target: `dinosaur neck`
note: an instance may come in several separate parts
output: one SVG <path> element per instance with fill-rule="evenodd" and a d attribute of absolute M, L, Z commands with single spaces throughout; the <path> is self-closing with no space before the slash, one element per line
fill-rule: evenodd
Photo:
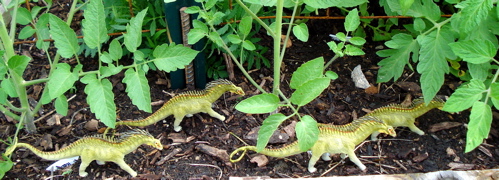
<path fill-rule="evenodd" d="M 15 146 L 18 147 L 22 147 L 26 148 L 30 150 L 35 154 L 40 157 L 47 160 L 58 160 L 72 157 L 79 156 L 79 152 L 78 152 L 74 150 L 74 146 L 78 144 L 78 141 L 74 143 L 59 150 L 55 151 L 48 152 L 42 151 L 38 149 L 31 145 L 24 143 L 19 143 Z"/>
<path fill-rule="evenodd" d="M 375 115 L 384 114 L 389 115 L 392 113 L 402 113 L 406 116 L 408 116 L 412 118 L 415 118 L 420 116 L 424 114 L 430 110 L 435 108 L 439 108 L 443 107 L 444 103 L 442 100 L 432 100 L 427 106 L 422 99 L 416 99 L 411 105 L 407 107 L 397 104 L 390 105 L 383 107 L 377 109 L 370 113 L 368 114 Z"/>
<path fill-rule="evenodd" d="M 371 134 L 376 131 L 386 128 L 386 125 L 381 122 L 372 120 L 358 119 L 348 124 L 342 125 L 328 125 L 324 126 L 319 129 L 322 136 L 326 139 L 331 137 L 335 137 L 344 139 L 348 139 L 348 141 L 353 143 L 358 144 L 363 141 Z"/>
<path fill-rule="evenodd" d="M 281 158 L 297 154 L 302 153 L 299 148 L 298 143 L 298 142 L 296 141 L 292 143 L 280 148 L 272 149 L 268 148 L 264 148 L 260 153 L 268 156 Z M 242 147 L 239 149 L 244 149 L 254 151 L 256 151 L 256 146 L 244 146 L 246 147 Z"/>
<path fill-rule="evenodd" d="M 118 146 L 117 150 L 121 151 L 123 154 L 127 154 L 133 151 L 139 146 L 143 144 L 145 144 L 155 138 L 152 138 L 154 137 L 143 135 L 133 135 L 120 142 L 117 142 L 116 145 Z"/>
<path fill-rule="evenodd" d="M 204 96 L 206 100 L 212 103 L 216 101 L 218 99 L 227 91 L 232 87 L 228 85 L 219 85 L 205 90 Z"/>

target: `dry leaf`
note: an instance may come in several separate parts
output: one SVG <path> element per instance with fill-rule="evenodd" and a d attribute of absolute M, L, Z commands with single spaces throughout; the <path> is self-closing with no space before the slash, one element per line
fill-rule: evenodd
<path fill-rule="evenodd" d="M 292 121 L 290 124 L 283 128 L 283 130 L 284 130 L 286 134 L 288 134 L 289 137 L 294 137 L 295 135 L 295 128 L 297 121 Z"/>
<path fill-rule="evenodd" d="M 370 86 L 369 87 L 365 89 L 365 93 L 373 95 L 371 94 L 377 94 L 379 90 L 378 89 L 376 86 L 372 85 Z"/>
<path fill-rule="evenodd" d="M 288 48 L 292 46 L 292 42 L 291 39 L 288 39 L 286 46 L 286 48 Z M 281 44 L 282 46 L 285 39 L 286 39 L 286 35 L 281 35 Z"/>
<path fill-rule="evenodd" d="M 267 157 L 264 155 L 260 154 L 256 156 L 252 158 L 251 158 L 250 162 L 254 163 L 258 163 L 257 164 L 258 167 L 262 167 L 267 165 L 269 161 Z"/>
<path fill-rule="evenodd" d="M 84 127 L 85 127 L 86 130 L 91 131 L 97 131 L 98 129 L 98 121 L 94 119 L 91 120 L 86 122 Z"/>
<path fill-rule="evenodd" d="M 420 92 L 421 90 L 421 88 L 417 83 L 413 82 L 399 82 L 394 85 L 396 85 L 402 89 L 409 92 Z"/>

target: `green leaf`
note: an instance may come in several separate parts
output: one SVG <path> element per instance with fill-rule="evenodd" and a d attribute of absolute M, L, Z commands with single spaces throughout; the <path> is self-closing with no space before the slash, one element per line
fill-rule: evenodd
<path fill-rule="evenodd" d="M 24 29 L 23 27 L 19 33 L 18 38 L 21 39 L 25 39 L 30 37 L 37 31 L 30 26 L 25 26 Z"/>
<path fill-rule="evenodd" d="M 12 78 L 7 78 L 9 79 L 5 79 L 0 82 L 0 86 L 5 92 L 6 94 L 7 92 L 8 96 L 13 97 L 18 97 L 18 95 L 16 89 L 16 88 L 12 82 Z"/>
<path fill-rule="evenodd" d="M 419 31 L 423 31 L 426 27 L 426 25 L 423 19 L 421 18 L 415 18 L 414 21 L 414 30 Z"/>
<path fill-rule="evenodd" d="M 256 144 L 257 149 L 256 152 L 259 152 L 263 150 L 267 144 L 270 138 L 274 132 L 283 121 L 287 119 L 288 118 L 284 115 L 279 113 L 277 114 L 273 114 L 269 116 L 264 120 L 262 125 L 258 133 L 257 146 Z"/>
<path fill-rule="evenodd" d="M 71 72 L 71 67 L 66 63 L 57 63 L 56 68 L 50 77 L 48 83 L 50 99 L 52 99 L 56 98 L 60 96 L 70 89 L 78 79 L 78 74 Z"/>
<path fill-rule="evenodd" d="M 455 56 L 452 52 L 448 44 L 454 41 L 452 34 L 449 28 L 443 27 L 438 31 L 436 30 L 427 35 L 428 36 L 420 35 L 416 38 L 421 47 L 419 52 L 420 54 L 419 58 L 419 62 L 417 66 L 417 70 L 421 75 L 420 79 L 425 103 L 429 103 L 440 89 L 443 84 L 444 80 L 444 75 L 449 72 L 449 67 L 447 62 L 447 58 L 451 59 L 455 59 Z"/>
<path fill-rule="evenodd" d="M 491 76 L 490 70 L 492 67 L 490 63 L 475 64 L 471 63 L 467 63 L 468 69 L 469 69 L 469 73 L 473 79 L 482 80 L 480 81 L 485 81 L 490 74 Z"/>
<path fill-rule="evenodd" d="M 5 160 L 0 161 L 0 179 L 2 179 L 9 170 L 12 169 L 12 168 L 14 164 L 10 159 L 3 154 L 2 153 L 2 158 Z"/>
<path fill-rule="evenodd" d="M 178 69 L 182 69 L 192 61 L 196 56 L 198 52 L 189 48 L 179 45 L 171 44 L 170 46 L 167 44 L 163 44 L 163 45 L 156 47 L 153 52 L 154 60 L 153 58 L 154 63 L 158 69 L 168 72 L 177 70 Z"/>
<path fill-rule="evenodd" d="M 123 65 L 116 66 L 112 64 L 108 64 L 108 66 L 103 66 L 99 69 L 100 73 L 101 73 L 100 78 L 103 78 L 111 76 L 119 73 L 123 69 Z"/>
<path fill-rule="evenodd" d="M 122 36 L 124 36 L 124 43 L 127 49 L 131 52 L 135 52 L 142 42 L 142 26 L 144 17 L 148 9 L 149 8 L 146 8 L 138 13 L 136 16 L 131 18 L 130 23 L 127 24 L 126 29 L 126 33 Z"/>
<path fill-rule="evenodd" d="M 368 0 L 353 0 L 355 1 L 349 0 L 303 0 L 303 1 L 305 4 L 314 8 L 321 9 L 332 7 L 352 7 L 357 6 L 361 4 L 368 2 Z"/>
<path fill-rule="evenodd" d="M 329 86 L 330 82 L 330 78 L 315 78 L 317 79 L 310 80 L 305 83 L 297 88 L 295 92 L 294 91 L 290 99 L 293 104 L 300 106 L 302 106 L 310 102 L 316 98 Z"/>
<path fill-rule="evenodd" d="M 87 46 L 91 49 L 100 48 L 101 43 L 107 41 L 108 37 L 106 23 L 105 19 L 104 6 L 102 0 L 93 0 L 87 5 L 83 15 L 85 19 L 82 20 L 82 29 L 84 37 L 83 38 Z"/>
<path fill-rule="evenodd" d="M 45 42 L 44 39 L 50 39 L 51 37 L 48 26 L 50 17 L 49 13 L 45 13 L 38 17 L 38 21 L 36 23 L 37 38 L 36 47 L 43 50 L 48 51 L 48 49 L 50 46 L 50 42 Z"/>
<path fill-rule="evenodd" d="M 99 58 L 100 61 L 105 63 L 110 64 L 114 61 L 113 60 L 108 52 L 102 52 L 102 53 Z"/>
<path fill-rule="evenodd" d="M 480 25 L 480 22 L 486 19 L 489 13 L 493 6 L 493 1 L 491 0 L 466 0 L 468 1 L 463 1 L 455 6 L 458 8 L 461 8 L 461 16 L 459 16 L 459 18 L 452 19 L 459 22 L 461 30 L 465 32 L 469 32 L 473 30 L 479 25 Z"/>
<path fill-rule="evenodd" d="M 200 9 L 201 10 L 199 6 L 190 6 L 192 7 L 188 7 L 187 10 L 186 8 L 184 12 L 190 14 L 194 14 L 199 13 Z"/>
<path fill-rule="evenodd" d="M 315 144 L 319 137 L 319 131 L 316 120 L 314 120 L 311 116 L 307 115 L 306 115 L 301 118 L 301 119 L 302 120 L 297 123 L 295 128 L 299 146 L 301 151 L 303 151 L 303 152 L 308 150 Z"/>
<path fill-rule="evenodd" d="M 244 40 L 242 44 L 244 48 L 245 49 L 251 51 L 255 50 L 256 48 L 254 44 L 249 40 L 245 40 L 245 42 Z"/>
<path fill-rule="evenodd" d="M 15 55 L 11 57 L 8 62 L 8 68 L 12 70 L 13 72 L 19 76 L 22 76 L 28 64 L 31 59 L 30 57 L 23 55 Z"/>
<path fill-rule="evenodd" d="M 342 32 L 338 32 L 336 35 L 337 38 L 341 41 L 345 42 L 346 40 L 346 34 Z"/>
<path fill-rule="evenodd" d="M 359 48 L 352 45 L 349 45 L 349 44 L 344 47 L 346 47 L 345 51 L 345 55 L 346 54 L 350 56 L 357 56 L 364 55 L 365 53 L 364 51 Z"/>
<path fill-rule="evenodd" d="M 491 93 L 490 91 L 490 93 L 491 97 L 496 99 L 499 100 L 499 83 L 495 82 L 493 83 L 491 83 L 490 88 Z"/>
<path fill-rule="evenodd" d="M 66 116 L 68 111 L 68 104 L 66 96 L 62 95 L 55 100 L 55 101 L 54 105 L 56 109 L 56 112 L 61 115 Z"/>
<path fill-rule="evenodd" d="M 50 15 L 49 21 L 50 25 L 50 31 L 49 31 L 51 35 L 54 40 L 54 43 L 57 49 L 57 51 L 62 57 L 66 58 L 70 58 L 78 52 L 80 47 L 77 42 L 77 40 L 76 33 L 63 21 L 56 16 L 51 14 Z"/>
<path fill-rule="evenodd" d="M 191 29 L 188 34 L 187 37 L 188 35 L 188 43 L 190 44 L 194 44 L 196 43 L 207 35 L 208 34 L 204 31 L 200 29 Z"/>
<path fill-rule="evenodd" d="M 304 23 L 300 23 L 300 24 L 293 26 L 293 33 L 299 40 L 303 42 L 307 42 L 309 37 L 309 33 L 307 25 Z"/>
<path fill-rule="evenodd" d="M 399 0 L 400 5 L 402 13 L 401 15 L 405 15 L 410 8 L 414 2 L 414 0 Z"/>
<path fill-rule="evenodd" d="M 19 7 L 17 10 L 16 18 L 16 22 L 22 25 L 28 25 L 32 20 L 31 13 L 27 9 L 23 7 Z"/>
<path fill-rule="evenodd" d="M 238 26 L 239 27 L 238 31 L 243 38 L 244 36 L 244 38 L 248 36 L 252 28 L 252 20 L 251 16 L 244 16 L 241 20 Z"/>
<path fill-rule="evenodd" d="M 477 79 L 474 79 L 470 80 L 469 84 L 461 85 L 449 98 L 446 102 L 442 110 L 444 111 L 451 112 L 458 112 L 467 109 L 473 105 L 476 102 L 482 98 L 483 94 L 486 90 L 486 88 L 482 81 L 476 80 Z"/>
<path fill-rule="evenodd" d="M 132 101 L 133 104 L 143 111 L 151 113 L 152 111 L 151 104 L 150 106 L 151 101 L 150 94 L 150 87 L 149 87 L 147 78 L 145 76 L 145 72 L 140 69 L 139 68 L 136 72 L 134 69 L 130 68 L 125 73 L 125 78 L 123 79 L 123 83 L 127 85 L 125 90 Z"/>
<path fill-rule="evenodd" d="M 95 113 L 96 118 L 103 122 L 106 126 L 111 128 L 115 128 L 116 118 L 116 106 L 114 102 L 114 95 L 112 91 L 112 86 L 111 82 L 107 79 L 98 80 L 95 76 L 95 74 L 88 74 L 81 79 L 81 82 L 87 84 L 84 91 L 87 95 L 86 99 L 89 105 L 92 112 Z"/>
<path fill-rule="evenodd" d="M 110 44 L 109 49 L 109 54 L 111 59 L 115 61 L 119 60 L 123 55 L 123 51 L 120 43 L 117 39 L 113 39 Z"/>
<path fill-rule="evenodd" d="M 274 94 L 266 93 L 264 94 L 256 95 L 246 99 L 238 103 L 235 107 L 237 110 L 245 113 L 256 114 L 264 113 L 268 113 L 272 112 L 276 110 L 279 104 L 279 97 Z"/>
<path fill-rule="evenodd" d="M 322 71 L 323 73 L 324 67 L 324 61 L 323 57 L 318 57 L 303 64 L 298 68 L 297 69 L 293 74 L 290 81 L 290 86 L 292 89 L 296 89 L 303 85 L 305 83 L 309 81 L 323 76 Z"/>
<path fill-rule="evenodd" d="M 238 44 L 242 42 L 241 38 L 238 36 L 234 34 L 229 34 L 227 37 L 230 42 L 234 44 Z"/>
<path fill-rule="evenodd" d="M 6 105 L 8 99 L 6 98 L 8 98 L 8 94 L 3 90 L 3 87 L 2 89 L 0 85 L 0 104 Z"/>
<path fill-rule="evenodd" d="M 332 71 L 326 71 L 325 75 L 327 76 L 325 77 L 331 78 L 329 79 L 334 80 L 338 78 L 339 77 L 338 74 Z"/>
<path fill-rule="evenodd" d="M 417 61 L 418 57 L 419 45 L 415 39 L 413 39 L 411 35 L 402 33 L 400 33 L 393 36 L 392 40 L 386 42 L 385 45 L 393 49 L 382 50 L 375 53 L 381 57 L 389 57 L 380 61 L 378 64 L 380 68 L 378 72 L 377 82 L 387 82 L 391 79 L 397 80 L 402 74 L 406 65 L 411 57 L 411 53 L 413 54 L 412 59 Z"/>
<path fill-rule="evenodd" d="M 342 47 L 340 47 L 335 43 L 337 42 L 331 41 L 327 43 L 327 44 L 332 51 L 340 57 L 343 57 L 344 55 L 344 53 L 342 51 Z"/>
<path fill-rule="evenodd" d="M 360 18 L 358 14 L 358 10 L 356 8 L 352 10 L 348 13 L 348 14 L 345 19 L 344 26 L 346 31 L 351 31 L 349 32 L 356 30 L 357 28 L 360 24 Z"/>
<path fill-rule="evenodd" d="M 491 42 L 487 40 L 475 39 L 471 40 L 467 40 L 450 43 L 449 45 L 455 54 L 462 58 L 465 61 L 476 64 L 480 64 L 484 63 L 489 62 L 493 59 L 496 54 L 497 50 L 497 47 Z"/>
<path fill-rule="evenodd" d="M 361 46 L 366 43 L 366 40 L 364 38 L 360 37 L 351 37 L 353 38 L 349 39 L 349 42 L 355 45 Z"/>
<path fill-rule="evenodd" d="M 482 143 L 484 139 L 488 138 L 491 126 L 492 120 L 492 112 L 490 106 L 480 101 L 477 101 L 473 104 L 470 116 L 470 121 L 468 125 L 468 129 L 466 139 L 466 144 L 465 153 L 470 152 Z"/>

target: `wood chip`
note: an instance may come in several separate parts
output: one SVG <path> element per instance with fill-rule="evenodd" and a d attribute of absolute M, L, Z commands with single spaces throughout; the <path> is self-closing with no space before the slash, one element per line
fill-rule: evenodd
<path fill-rule="evenodd" d="M 168 134 L 167 138 L 172 140 L 173 143 L 185 143 L 189 142 L 185 134 L 183 133 L 171 133 L 169 134 Z"/>
<path fill-rule="evenodd" d="M 289 137 L 293 138 L 295 135 L 295 128 L 297 121 L 292 121 L 291 123 L 283 128 L 284 131 Z"/>
<path fill-rule="evenodd" d="M 450 170 L 469 170 L 474 169 L 475 165 L 474 164 L 470 164 L 458 163 L 452 162 L 447 165 L 452 169 Z"/>
<path fill-rule="evenodd" d="M 205 144 L 200 144 L 195 147 L 195 149 L 199 151 L 209 155 L 212 156 L 217 157 L 223 161 L 225 162 L 229 162 L 229 156 L 226 150 L 219 149 L 211 146 L 209 146 Z"/>
<path fill-rule="evenodd" d="M 175 148 L 174 150 L 167 155 L 160 160 L 155 164 L 159 166 L 162 165 L 167 161 L 177 154 L 183 150 L 180 148 Z"/>
<path fill-rule="evenodd" d="M 59 125 L 61 124 L 60 120 L 63 116 L 59 114 L 55 113 L 57 114 L 52 115 L 51 118 L 48 119 L 46 123 L 48 126 Z"/>
<path fill-rule="evenodd" d="M 421 90 L 421 88 L 417 83 L 413 82 L 399 82 L 394 85 L 396 85 L 402 89 L 409 92 L 420 92 Z"/>
<path fill-rule="evenodd" d="M 270 138 L 268 143 L 272 144 L 279 143 L 284 143 L 288 142 L 290 136 L 286 133 L 281 132 L 281 131 L 278 130 L 274 132 Z M 256 141 L 260 127 L 256 127 L 254 128 L 244 136 L 244 140 L 245 139 Z"/>
<path fill-rule="evenodd" d="M 412 160 L 417 163 L 421 162 L 425 160 L 429 157 L 429 155 L 426 151 L 424 154 L 420 154 L 420 155 L 414 157 Z"/>
<path fill-rule="evenodd" d="M 97 120 L 93 119 L 91 120 L 86 122 L 84 127 L 85 127 L 86 130 L 91 131 L 97 131 L 98 129 L 98 124 L 99 122 Z"/>
<path fill-rule="evenodd" d="M 459 122 L 441 122 L 443 123 L 439 123 L 431 125 L 428 131 L 432 133 L 443 130 L 449 129 L 460 126 L 463 124 Z"/>
<path fill-rule="evenodd" d="M 40 143 L 40 144 L 43 148 L 44 150 L 53 149 L 52 136 L 51 134 L 45 134 L 42 138 L 41 142 Z"/>
<path fill-rule="evenodd" d="M 369 86 L 369 87 L 365 89 L 365 93 L 367 94 L 374 95 L 372 94 L 377 94 L 379 91 L 379 89 L 375 86 L 371 84 L 371 86 Z"/>
<path fill-rule="evenodd" d="M 454 160 L 455 162 L 460 161 L 460 157 L 454 152 L 456 151 L 451 148 L 449 146 L 446 150 L 448 156 L 453 156 L 454 158 Z"/>
<path fill-rule="evenodd" d="M 267 165 L 269 161 L 267 157 L 264 155 L 260 154 L 256 156 L 252 158 L 251 158 L 250 162 L 254 163 L 258 163 L 257 164 L 258 167 L 262 167 Z"/>

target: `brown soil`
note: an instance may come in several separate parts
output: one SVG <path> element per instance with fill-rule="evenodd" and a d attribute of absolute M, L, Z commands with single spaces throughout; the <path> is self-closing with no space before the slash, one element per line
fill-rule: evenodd
<path fill-rule="evenodd" d="M 242 100 L 256 94 L 256 90 L 236 69 L 236 78 L 234 82 L 245 90 L 247 96 L 239 97 L 227 93 L 214 103 L 214 110 L 227 117 L 226 121 L 222 122 L 203 113 L 183 120 L 181 133 L 174 133 L 172 126 L 173 117 L 144 128 L 159 139 L 167 147 L 159 152 L 148 146 L 142 146 L 125 157 L 126 162 L 139 173 L 138 179 L 216 179 L 220 176 L 224 179 L 234 176 L 306 177 L 317 177 L 341 160 L 336 155 L 331 162 L 319 161 L 316 165 L 318 173 L 309 173 L 306 169 L 310 155 L 304 153 L 283 159 L 271 158 L 267 165 L 260 167 L 250 161 L 248 156 L 238 163 L 231 163 L 200 151 L 202 144 L 231 152 L 244 144 L 229 133 L 243 137 L 253 128 L 261 125 L 267 115 L 245 114 L 234 109 L 235 105 Z M 368 141 L 359 147 L 356 153 L 367 167 L 367 172 L 360 171 L 357 166 L 347 159 L 324 176 L 341 175 L 392 174 L 449 170 L 452 163 L 469 165 L 460 168 L 473 170 L 499 168 L 498 162 L 495 158 L 499 156 L 497 122 L 494 121 L 490 136 L 481 148 L 465 154 L 464 149 L 469 112 L 451 114 L 437 110 L 432 110 L 417 119 L 417 126 L 427 133 L 421 137 L 405 128 L 397 128 L 397 138 L 382 136 L 380 141 Z M 383 44 L 379 42 L 368 42 L 364 47 L 366 55 L 358 57 L 347 57 L 339 59 L 329 68 L 340 75 L 339 79 L 333 81 L 321 96 L 303 108 L 300 113 L 311 115 L 320 123 L 346 124 L 356 117 L 363 116 L 369 110 L 392 103 L 401 103 L 407 95 L 414 97 L 422 96 L 420 91 L 406 91 L 403 85 L 391 83 L 376 84 L 377 64 L 380 59 L 375 53 L 375 47 Z M 37 122 L 38 131 L 35 135 L 23 132 L 19 135 L 20 141 L 41 147 L 43 137 L 48 135 L 54 146 L 45 150 L 52 151 L 56 147 L 67 145 L 86 135 L 92 135 L 97 133 L 84 128 L 87 122 L 96 117 L 89 110 L 82 84 L 76 83 L 77 92 L 66 96 L 76 96 L 70 103 L 70 111 L 67 116 L 60 118 L 60 125 L 46 125 L 49 117 Z M 289 81 L 292 72 L 305 61 L 322 56 L 328 61 L 333 55 L 324 42 L 331 41 L 327 34 L 334 33 L 332 27 L 338 24 L 342 26 L 341 21 L 321 21 L 317 20 L 308 22 L 312 38 L 305 44 L 295 39 L 284 63 L 282 85 L 284 93 L 289 96 L 292 91 L 288 89 Z M 51 175 L 45 169 L 53 161 L 44 161 L 29 151 L 19 150 L 11 157 L 17 164 L 6 174 L 5 179 L 45 179 Z M 130 175 L 112 162 L 101 166 L 94 162 L 86 170 L 90 175 L 85 178 L 79 178 L 78 173 L 79 161 L 69 168 L 74 172 L 67 175 L 58 176 L 53 179 L 103 179 L 107 178 L 130 179 Z M 138 110 L 131 102 L 124 90 L 125 85 L 121 83 L 121 76 L 111 76 L 119 120 L 146 118 L 149 114 Z M 379 87 L 379 93 L 369 94 L 362 89 L 356 88 L 350 77 L 351 70 L 360 63 L 369 81 Z M 177 93 L 186 90 L 170 90 L 164 85 L 156 85 L 157 79 L 164 79 L 162 73 L 149 72 L 148 76 L 153 101 L 168 100 L 171 96 L 161 91 Z M 263 67 L 250 73 L 260 84 L 265 79 L 263 86 L 267 90 L 271 88 L 272 71 Z M 1 140 L 13 136 L 15 129 L 14 124 L 1 114 L 0 118 Z M 47 71 L 44 62 L 33 61 L 26 73 L 26 79 L 37 79 L 43 71 Z M 439 95 L 450 95 L 459 81 L 449 76 Z M 430 127 L 443 122 L 459 122 L 459 126 L 430 133 Z M 419 84 L 418 76 L 408 69 L 399 81 Z M 174 151 L 178 153 L 160 165 L 155 164 Z M 97 61 L 86 61 L 85 67 L 93 67 Z M 44 107 L 44 114 L 54 109 L 51 104 Z M 3 143 L 0 147 L 0 152 L 4 151 L 7 146 Z M 248 144 L 255 145 L 255 141 L 245 140 Z M 157 110 L 162 104 L 153 106 L 153 110 Z M 123 132 L 128 128 L 122 127 L 117 130 Z M 281 109 L 281 113 L 288 113 L 288 109 Z M 71 131 L 65 133 L 60 131 L 67 128 Z M 60 175 L 64 171 L 56 171 L 55 175 Z M 272 147 L 278 147 L 282 144 L 271 144 Z M 287 143 L 296 140 L 291 137 Z M 289 124 L 292 120 L 284 122 Z M 99 127 L 104 127 L 100 122 Z"/>

